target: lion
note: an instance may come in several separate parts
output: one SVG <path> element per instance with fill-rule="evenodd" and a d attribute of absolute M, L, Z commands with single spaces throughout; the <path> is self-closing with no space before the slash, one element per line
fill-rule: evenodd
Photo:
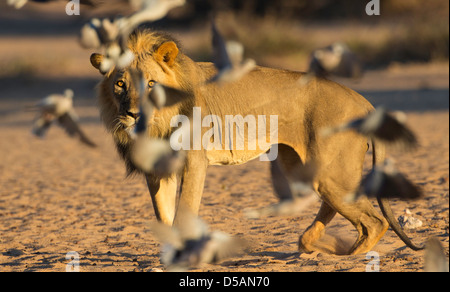
<path fill-rule="evenodd" d="M 321 129 L 367 115 L 375 109 L 364 97 L 352 90 L 329 80 L 315 77 L 305 85 L 300 86 L 299 81 L 306 73 L 263 67 L 259 66 L 239 81 L 222 86 L 206 82 L 218 73 L 212 63 L 195 62 L 183 53 L 178 42 L 169 35 L 147 29 L 138 29 L 129 37 L 129 47 L 136 56 L 130 68 L 142 70 L 148 82 L 149 93 L 156 82 L 181 91 L 187 95 L 173 105 L 156 110 L 149 124 L 149 136 L 168 140 L 175 130 L 170 124 L 172 117 L 182 115 L 192 118 L 194 106 L 201 108 L 203 116 L 213 114 L 225 120 L 226 115 L 255 115 L 278 116 L 278 157 L 270 163 L 278 163 L 284 167 L 288 179 L 295 164 L 315 161 L 321 166 L 314 182 L 314 188 L 322 200 L 322 204 L 313 224 L 299 237 L 299 249 L 304 252 L 316 251 L 315 243 L 324 233 L 326 225 L 339 213 L 353 224 L 358 232 L 358 237 L 348 253 L 357 254 L 369 252 L 383 236 L 390 226 L 409 247 L 417 249 L 399 227 L 386 199 L 380 199 L 379 203 L 384 215 L 380 215 L 367 198 L 350 203 L 345 200 L 345 196 L 357 189 L 362 178 L 364 158 L 370 147 L 367 138 L 351 132 L 342 133 L 324 140 L 319 133 Z M 271 149 L 265 147 L 254 150 L 234 150 L 204 149 L 187 151 L 185 166 L 180 173 L 172 173 L 165 176 L 150 174 L 145 175 L 157 219 L 168 225 L 177 224 L 177 186 L 180 181 L 182 189 L 178 203 L 188 207 L 195 214 L 199 213 L 208 165 L 241 165 L 266 153 Z M 128 70 L 113 69 L 109 72 L 101 72 L 105 77 L 99 85 L 99 104 L 102 121 L 113 137 L 119 153 L 125 162 L 129 174 L 138 173 L 130 158 L 130 150 L 133 143 L 130 135 L 139 117 L 139 99 Z M 379 164 L 385 160 L 385 147 L 371 140 L 373 149 L 373 165 Z M 99 70 L 104 57 L 100 54 L 92 54 L 91 64 Z M 208 130 L 202 127 L 202 134 Z"/>

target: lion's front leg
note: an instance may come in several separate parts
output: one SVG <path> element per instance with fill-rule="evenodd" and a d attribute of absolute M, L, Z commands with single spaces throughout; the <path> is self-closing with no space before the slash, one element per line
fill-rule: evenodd
<path fill-rule="evenodd" d="M 150 176 L 146 176 L 148 188 L 151 196 L 156 217 L 157 217 L 158 221 L 171 226 L 173 223 L 175 215 L 176 204 L 177 184 L 177 177 L 178 176 L 174 175 L 170 178 L 161 179 Z"/>
<path fill-rule="evenodd" d="M 187 156 L 187 158 L 183 176 L 179 205 L 191 211 L 194 215 L 198 215 L 200 207 L 205 181 L 208 164 L 206 153 L 203 151 L 190 151 Z M 175 225 L 177 224 L 178 214 L 175 217 Z"/>

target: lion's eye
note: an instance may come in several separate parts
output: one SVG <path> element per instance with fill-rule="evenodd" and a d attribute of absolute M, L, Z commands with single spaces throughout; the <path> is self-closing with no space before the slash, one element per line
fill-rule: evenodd
<path fill-rule="evenodd" d="M 148 82 L 148 86 L 149 88 L 153 88 L 156 84 L 156 81 L 152 80 Z"/>
<path fill-rule="evenodd" d="M 124 81 L 120 80 L 116 82 L 116 86 L 120 87 L 121 88 L 125 88 L 125 84 Z"/>

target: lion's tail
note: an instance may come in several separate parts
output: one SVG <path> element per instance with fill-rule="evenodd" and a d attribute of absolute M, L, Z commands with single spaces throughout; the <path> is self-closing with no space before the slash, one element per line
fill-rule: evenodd
<path fill-rule="evenodd" d="M 387 220 L 390 226 L 403 242 L 414 251 L 423 250 L 425 247 L 420 247 L 413 244 L 406 234 L 403 231 L 396 219 L 391 207 L 388 199 L 378 196 L 377 199 L 381 210 L 384 216 Z M 373 151 L 373 168 L 377 165 L 381 165 L 385 160 L 386 156 L 386 152 L 385 145 L 381 143 L 377 143 L 374 141 L 372 141 Z"/>

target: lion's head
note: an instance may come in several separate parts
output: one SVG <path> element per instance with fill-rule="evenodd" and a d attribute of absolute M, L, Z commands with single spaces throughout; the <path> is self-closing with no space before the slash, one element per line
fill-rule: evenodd
<path fill-rule="evenodd" d="M 130 135 L 136 124 L 139 117 L 139 97 L 130 76 L 130 69 L 138 69 L 142 71 L 148 84 L 149 93 L 155 84 L 159 83 L 169 87 L 189 92 L 193 92 L 192 79 L 195 63 L 187 57 L 181 53 L 177 41 L 168 35 L 154 32 L 147 29 L 138 29 L 130 35 L 128 46 L 134 54 L 135 58 L 130 67 L 123 70 L 113 69 L 109 72 L 102 72 L 104 79 L 99 87 L 99 104 L 101 112 L 101 117 L 107 129 L 112 133 L 119 151 L 124 159 L 128 162 L 129 146 L 133 142 Z M 172 116 L 180 113 L 180 105 L 172 107 L 166 108 L 156 112 L 150 121 L 151 125 L 151 134 L 156 137 L 165 138 L 169 135 L 171 130 L 168 126 Z M 98 54 L 92 54 L 91 63 L 99 72 L 105 56 Z M 132 172 L 132 165 L 127 169 Z"/>

